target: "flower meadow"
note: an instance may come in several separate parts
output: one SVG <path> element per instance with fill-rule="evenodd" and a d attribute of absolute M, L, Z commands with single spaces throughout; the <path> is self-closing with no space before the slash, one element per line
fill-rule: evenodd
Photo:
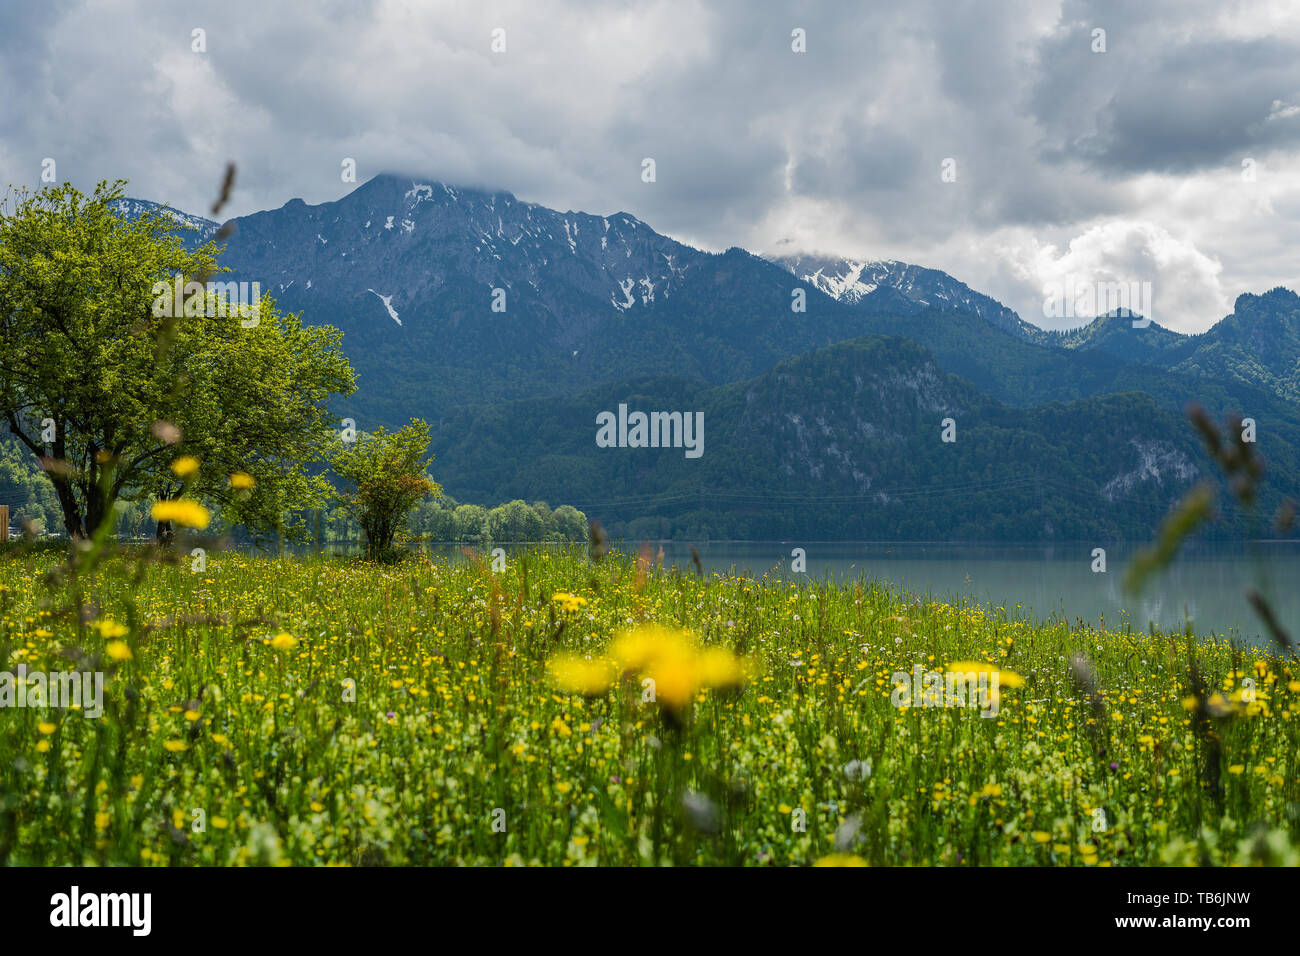
<path fill-rule="evenodd" d="M 0 710 L 0 861 L 12 865 L 1041 865 L 1066 866 L 1288 864 L 1300 863 L 1300 666 L 1272 650 L 1172 635 L 1117 633 L 1022 618 L 1013 610 L 922 600 L 882 585 L 682 572 L 616 552 L 594 564 L 584 551 L 520 551 L 498 572 L 482 559 L 415 558 L 390 566 L 341 557 L 262 557 L 213 552 L 199 571 L 184 552 L 169 560 L 127 550 L 78 573 L 57 552 L 13 550 L 0 555 L 0 672 L 102 671 L 103 713 L 18 703 L 19 681 Z M 1000 676 L 995 710 L 897 701 L 897 675 L 974 668 Z"/>

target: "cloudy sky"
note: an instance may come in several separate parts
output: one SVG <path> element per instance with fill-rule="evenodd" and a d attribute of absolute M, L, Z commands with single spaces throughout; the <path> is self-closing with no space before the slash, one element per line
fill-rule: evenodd
<path fill-rule="evenodd" d="M 508 190 L 525 200 L 599 214 L 628 211 L 675 238 L 717 251 L 736 244 L 760 253 L 804 251 L 908 261 L 943 269 L 1048 328 L 1079 323 L 1043 318 L 1044 285 L 1066 281 L 1151 281 L 1156 321 L 1182 331 L 1201 331 L 1228 312 L 1239 293 L 1300 284 L 1300 4 L 1294 0 L 1146 0 L 1140 3 L 1028 0 L 868 2 L 671 2 L 228 0 L 212 3 L 49 0 L 39 4 L 5 4 L 0 16 L 0 184 L 39 187 L 43 160 L 54 159 L 57 176 L 87 188 L 99 179 L 128 178 L 130 194 L 207 215 L 225 161 L 239 163 L 238 191 L 226 214 L 332 200 L 355 187 L 340 180 L 343 158 L 355 158 L 360 180 L 385 171 Z M 645 157 L 656 159 L 656 182 L 641 181 Z M 796 28 L 806 34 L 806 53 L 791 50 Z M 505 52 L 491 50 L 496 29 L 504 30 Z"/>

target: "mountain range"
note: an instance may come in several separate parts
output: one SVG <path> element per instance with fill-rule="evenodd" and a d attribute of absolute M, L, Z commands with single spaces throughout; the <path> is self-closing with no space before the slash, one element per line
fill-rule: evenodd
<path fill-rule="evenodd" d="M 1195 481 L 1214 476 L 1182 413 L 1195 400 L 1220 417 L 1235 410 L 1255 419 L 1270 477 L 1265 509 L 1300 487 L 1300 300 L 1286 288 L 1238 298 L 1232 313 L 1202 335 L 1189 336 L 1114 314 L 1067 333 L 1046 332 L 944 272 L 900 262 L 797 256 L 768 260 L 735 247 L 717 255 L 681 244 L 625 212 L 604 216 L 558 211 L 496 193 L 384 175 L 337 200 L 312 207 L 295 198 L 283 207 L 239 218 L 219 260 L 237 280 L 259 281 L 283 308 L 344 330 L 344 350 L 358 373 L 358 390 L 334 409 L 365 428 L 423 417 L 435 426 L 435 475 L 457 500 L 491 503 L 519 496 L 568 502 L 602 519 L 616 533 L 639 536 L 877 538 L 1045 538 L 1145 537 L 1170 504 Z M 632 409 L 705 413 L 705 454 L 693 461 L 672 448 L 598 448 L 595 417 L 622 404 Z M 218 223 L 173 211 L 194 243 L 212 238 Z M 120 211 L 128 217 L 153 204 L 123 199 Z M 956 441 L 941 441 L 942 420 L 953 419 Z M 1229 525 L 1247 531 L 1242 515 Z"/>

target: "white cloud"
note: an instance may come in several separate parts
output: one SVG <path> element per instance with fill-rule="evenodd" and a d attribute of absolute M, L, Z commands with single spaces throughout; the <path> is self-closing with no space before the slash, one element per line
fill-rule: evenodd
<path fill-rule="evenodd" d="M 1051 244 L 1031 244 L 1011 266 L 1027 283 L 1039 289 L 1039 305 L 1044 301 L 1044 290 L 1113 285 L 1148 284 L 1154 296 L 1146 315 L 1165 327 L 1184 332 L 1203 331 L 1189 318 L 1211 311 L 1222 317 L 1231 304 L 1220 282 L 1221 265 L 1189 242 L 1176 238 L 1158 224 L 1145 221 L 1112 221 L 1090 227 L 1070 241 L 1063 251 Z M 1041 306 L 1037 313 L 1025 311 L 1026 319 L 1062 327 L 1084 324 L 1080 321 L 1053 323 L 1044 319 Z M 1081 321 L 1107 309 L 1102 306 L 1078 317 Z"/>

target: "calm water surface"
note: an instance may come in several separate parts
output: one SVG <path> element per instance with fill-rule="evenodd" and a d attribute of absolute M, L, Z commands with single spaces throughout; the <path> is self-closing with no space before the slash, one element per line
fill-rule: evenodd
<path fill-rule="evenodd" d="M 696 544 L 705 570 L 793 579 L 791 550 L 797 546 L 806 550 L 807 576 L 840 581 L 862 579 L 887 583 L 899 589 L 950 602 L 960 598 L 1038 618 L 1053 618 L 1144 630 L 1152 623 L 1161 630 L 1181 629 L 1188 620 L 1197 634 L 1237 635 L 1254 643 L 1269 640 L 1243 595 L 1252 583 L 1270 599 L 1281 623 L 1295 637 L 1300 636 L 1300 541 L 1187 547 L 1172 567 L 1150 581 L 1139 596 L 1128 595 L 1123 588 L 1124 573 L 1137 549 L 1115 545 L 1106 549 L 1106 572 L 1093 572 L 1093 544 L 1015 545 L 983 545 L 868 543 L 833 543 L 817 544 L 729 542 Z M 690 544 L 664 543 L 665 563 L 691 567 Z"/>
<path fill-rule="evenodd" d="M 1300 541 L 1189 546 L 1166 572 L 1152 579 L 1140 596 L 1125 594 L 1123 575 L 1137 548 L 1130 546 L 1107 546 L 1105 573 L 1093 572 L 1092 544 L 1004 545 L 882 543 L 708 542 L 651 542 L 652 553 L 663 547 L 665 566 L 692 570 L 691 545 L 698 550 L 705 572 L 796 580 L 876 581 L 941 601 L 970 600 L 1026 617 L 1060 619 L 1115 628 L 1181 630 L 1188 621 L 1197 635 L 1235 635 L 1254 644 L 1269 641 L 1243 596 L 1245 588 L 1254 584 L 1270 599 L 1281 622 L 1295 638 L 1300 637 Z M 793 548 L 802 547 L 806 553 L 806 573 L 791 573 Z M 436 544 L 425 546 L 430 553 L 460 557 L 460 545 Z M 508 553 L 541 545 L 505 546 Z"/>

